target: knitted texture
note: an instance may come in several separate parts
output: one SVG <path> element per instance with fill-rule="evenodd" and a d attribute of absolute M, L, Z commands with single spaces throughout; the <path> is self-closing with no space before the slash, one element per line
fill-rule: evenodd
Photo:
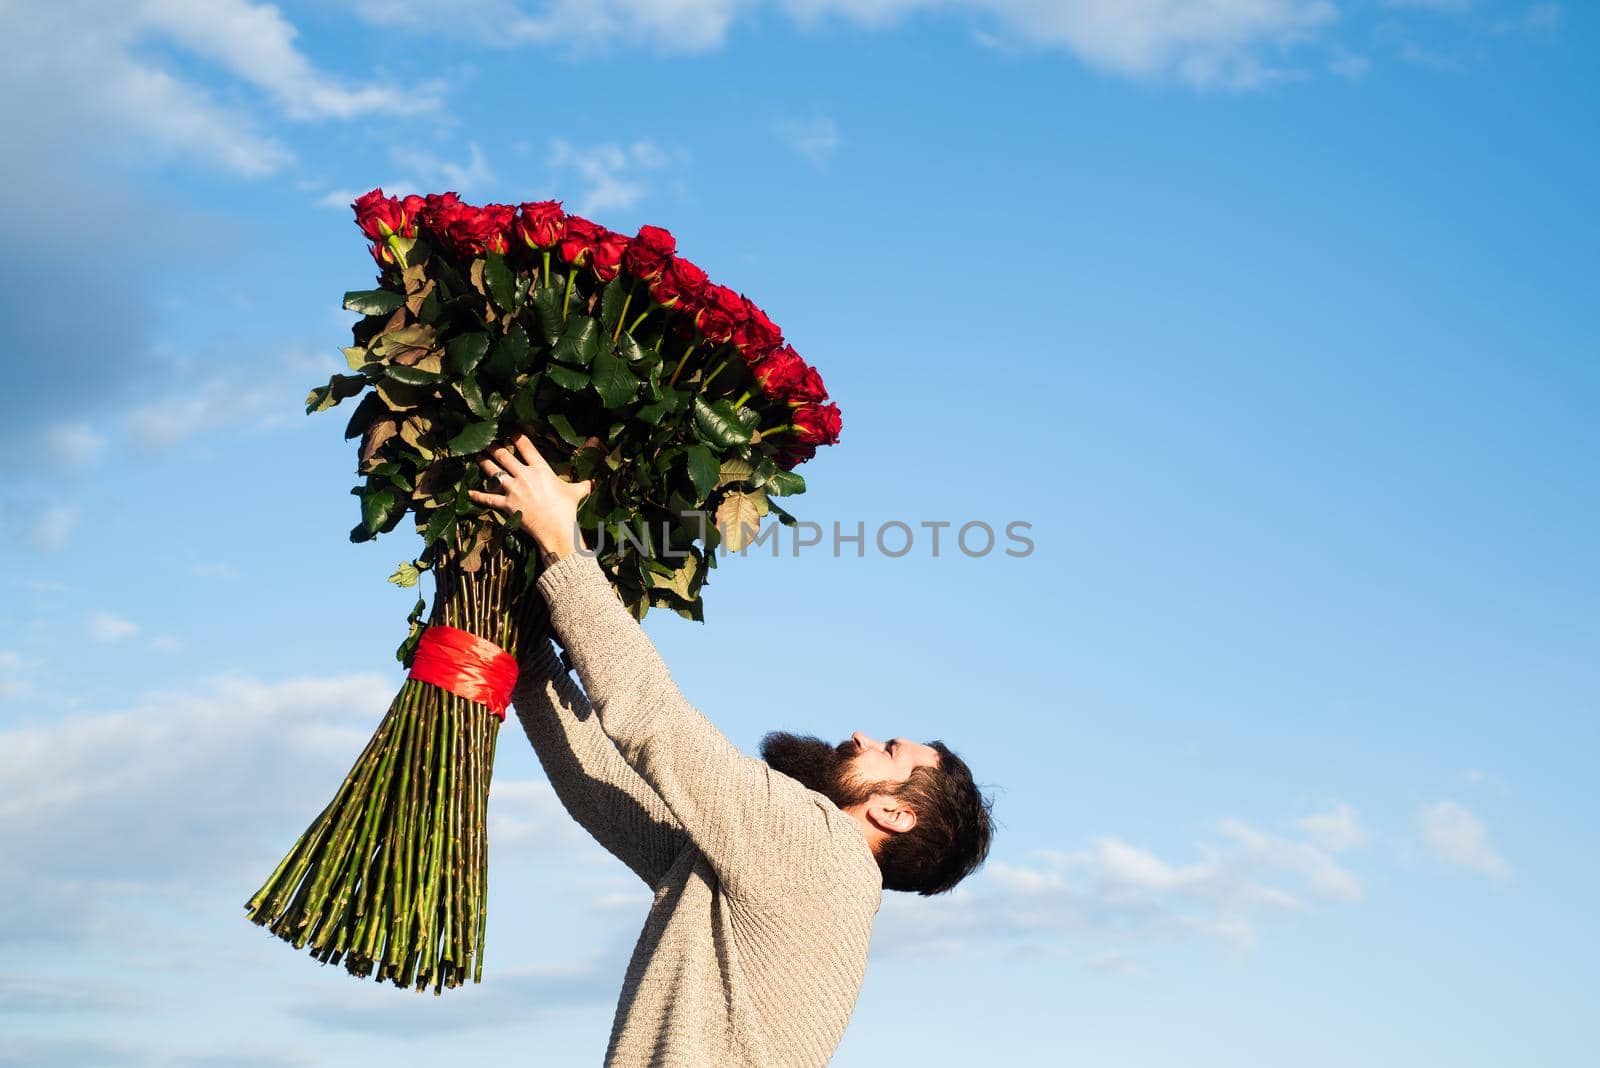
<path fill-rule="evenodd" d="M 842 1038 L 865 972 L 871 928 L 882 894 L 880 871 L 856 823 L 828 799 L 741 752 L 683 698 L 645 632 L 620 603 L 593 558 L 576 552 L 550 565 L 538 581 L 555 631 L 584 686 L 574 685 L 548 642 L 524 657 L 513 705 L 561 803 L 581 825 L 652 888 L 655 898 L 624 978 L 605 1063 L 616 1068 L 812 1067 L 826 1064 Z"/>

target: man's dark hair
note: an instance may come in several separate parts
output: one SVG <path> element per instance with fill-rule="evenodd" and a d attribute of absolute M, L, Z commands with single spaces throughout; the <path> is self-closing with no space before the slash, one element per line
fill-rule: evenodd
<path fill-rule="evenodd" d="M 947 892 L 984 862 L 992 838 L 991 801 L 980 792 L 966 763 L 939 740 L 927 744 L 941 756 L 937 767 L 917 767 L 906 781 L 885 791 L 908 804 L 917 818 L 912 830 L 890 835 L 880 843 L 877 857 L 885 889 L 916 892 L 925 896 Z"/>

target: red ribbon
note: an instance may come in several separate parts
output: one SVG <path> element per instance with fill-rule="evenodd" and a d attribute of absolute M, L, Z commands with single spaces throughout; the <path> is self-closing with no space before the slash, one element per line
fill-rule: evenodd
<path fill-rule="evenodd" d="M 458 696 L 483 704 L 502 721 L 518 676 L 518 665 L 515 657 L 488 640 L 464 630 L 442 625 L 431 625 L 424 630 L 417 645 L 409 677 L 435 685 Z"/>

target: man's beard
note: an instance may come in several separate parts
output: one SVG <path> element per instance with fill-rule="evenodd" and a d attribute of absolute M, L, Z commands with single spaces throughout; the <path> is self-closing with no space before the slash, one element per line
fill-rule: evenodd
<path fill-rule="evenodd" d="M 858 749 L 851 740 L 834 746 L 815 737 L 782 732 L 770 732 L 761 740 L 760 756 L 771 768 L 795 779 L 806 787 L 823 794 L 841 808 L 865 802 L 877 791 L 875 784 L 863 782 L 853 774 L 851 766 Z"/>

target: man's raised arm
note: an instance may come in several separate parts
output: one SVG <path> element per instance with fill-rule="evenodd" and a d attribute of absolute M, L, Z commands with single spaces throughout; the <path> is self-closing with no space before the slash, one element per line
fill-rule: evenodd
<path fill-rule="evenodd" d="M 565 808 L 596 840 L 654 889 L 687 844 L 687 837 L 659 795 L 629 766 L 603 729 L 588 700 L 561 665 L 549 639 L 541 636 L 530 654 L 522 656 L 518 682 L 511 701 L 551 785 Z"/>
<path fill-rule="evenodd" d="M 662 799 L 693 842 L 707 858 L 730 893 L 749 899 L 776 899 L 795 877 L 824 869 L 823 856 L 866 845 L 852 821 L 827 800 L 740 751 L 682 696 L 644 630 L 622 605 L 592 556 L 574 552 L 549 565 L 538 583 L 549 605 L 552 627 L 568 651 L 604 729 L 622 755 Z"/>
<path fill-rule="evenodd" d="M 576 509 L 592 484 L 567 482 L 556 476 L 525 436 L 516 438 L 517 454 L 500 447 L 481 465 L 499 484 L 500 493 L 472 492 L 472 499 L 507 514 L 521 512 L 523 526 L 544 552 L 547 565 L 538 586 L 548 602 L 552 626 L 571 656 L 603 728 L 626 761 L 660 797 L 689 838 L 707 858 L 730 893 L 750 899 L 776 898 L 801 872 L 817 872 L 823 853 L 838 857 L 868 849 L 853 821 L 826 799 L 742 753 L 684 699 L 642 628 L 623 607 L 593 558 L 576 550 Z"/>

